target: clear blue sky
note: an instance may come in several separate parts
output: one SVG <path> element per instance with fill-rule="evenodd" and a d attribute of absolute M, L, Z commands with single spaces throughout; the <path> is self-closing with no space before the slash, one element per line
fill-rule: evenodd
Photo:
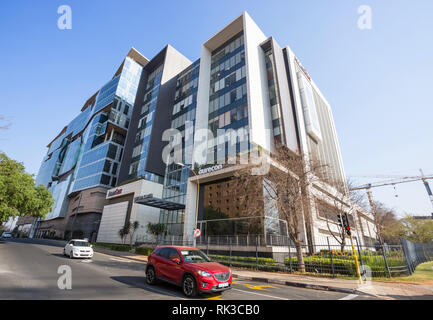
<path fill-rule="evenodd" d="M 66 0 L 28 1 L 0 1 L 0 93 L 2 98 L 0 113 L 12 124 L 9 130 L 0 132 L 0 149 L 11 157 L 24 163 L 28 172 L 36 174 L 49 142 L 79 111 L 86 99 L 111 78 L 132 45 L 149 59 L 169 43 L 193 61 L 199 57 L 201 44 L 241 13 L 245 9 L 268 36 L 274 36 L 280 45 L 289 45 L 305 66 L 332 106 L 347 175 L 352 176 L 381 174 L 396 175 L 417 175 L 420 167 L 426 174 L 433 173 L 432 127 L 433 115 L 432 95 L 433 73 L 433 0 L 404 0 L 356 0 L 208 1 L 146 1 Z M 397 186 L 398 198 L 391 187 L 373 190 L 375 198 L 398 210 L 401 215 L 407 212 L 425 215 L 433 211 L 421 182 Z M 57 8 L 64 3 L 72 7 L 72 30 L 59 30 Z M 360 30 L 357 26 L 358 15 L 357 10 L 360 5 L 370 5 L 372 9 L 372 30 Z M 360 184 L 371 180 L 357 179 Z"/>

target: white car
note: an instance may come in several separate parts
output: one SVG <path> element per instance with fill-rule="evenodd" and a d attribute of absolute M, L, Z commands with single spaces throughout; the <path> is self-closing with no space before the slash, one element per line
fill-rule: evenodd
<path fill-rule="evenodd" d="M 9 232 L 4 232 L 1 237 L 2 238 L 6 238 L 4 239 L 8 238 L 12 238 L 12 234 Z"/>
<path fill-rule="evenodd" d="M 65 246 L 63 250 L 63 255 L 68 256 L 72 259 L 73 258 L 92 258 L 94 253 L 92 247 L 92 246 L 87 240 L 77 239 L 71 239 Z"/>

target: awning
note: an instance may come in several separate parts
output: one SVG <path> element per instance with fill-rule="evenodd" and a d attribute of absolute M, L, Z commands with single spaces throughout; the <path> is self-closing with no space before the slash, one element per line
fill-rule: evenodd
<path fill-rule="evenodd" d="M 181 210 L 185 209 L 185 205 L 183 204 L 169 201 L 158 198 L 153 197 L 153 193 L 152 194 L 142 196 L 134 198 L 134 202 L 136 203 L 152 207 L 169 210 Z"/>

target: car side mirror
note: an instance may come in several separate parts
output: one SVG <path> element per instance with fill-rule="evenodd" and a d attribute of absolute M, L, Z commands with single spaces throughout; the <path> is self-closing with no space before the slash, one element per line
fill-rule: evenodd
<path fill-rule="evenodd" d="M 173 261 L 173 262 L 177 264 L 180 264 L 180 259 L 179 258 L 175 258 L 171 260 Z"/>

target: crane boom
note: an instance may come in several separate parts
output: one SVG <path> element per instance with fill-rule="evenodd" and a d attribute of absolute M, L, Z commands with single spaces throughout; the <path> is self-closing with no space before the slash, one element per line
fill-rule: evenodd
<path fill-rule="evenodd" d="M 375 209 L 373 201 L 371 192 L 371 188 L 381 187 L 384 186 L 393 185 L 412 182 L 417 181 L 422 181 L 425 187 L 431 203 L 433 207 L 433 194 L 427 180 L 433 179 L 433 175 L 425 176 L 422 170 L 420 168 L 421 176 L 411 176 L 403 177 L 399 179 L 395 179 L 386 181 L 378 182 L 374 184 L 370 184 L 364 185 L 357 187 L 351 188 L 352 191 L 365 189 L 367 192 L 370 204 L 372 208 L 373 214 L 375 214 Z"/>

